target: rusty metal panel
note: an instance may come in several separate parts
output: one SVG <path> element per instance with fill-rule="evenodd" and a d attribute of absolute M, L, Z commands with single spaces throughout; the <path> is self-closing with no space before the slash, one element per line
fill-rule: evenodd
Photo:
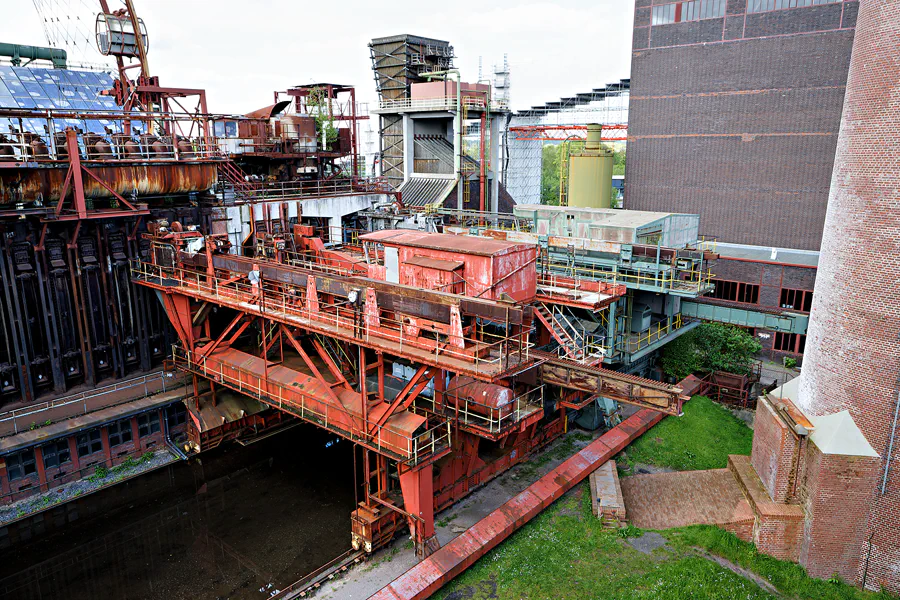
<path fill-rule="evenodd" d="M 560 359 L 544 362 L 539 368 L 543 383 L 557 386 L 565 389 L 579 391 L 646 408 L 650 408 L 672 415 L 679 415 L 684 398 L 681 388 L 612 371 Z"/>
<path fill-rule="evenodd" d="M 129 165 L 109 166 L 87 163 L 87 167 L 119 195 L 126 197 L 136 190 L 139 195 L 175 194 L 206 191 L 215 184 L 217 177 L 217 166 L 211 163 L 183 163 L 160 165 Z M 62 168 L 32 169 L 0 169 L 0 203 L 21 197 L 27 201 L 35 200 L 40 193 L 45 202 L 55 202 L 59 199 L 68 169 L 67 165 Z M 83 177 L 84 197 L 92 199 L 113 197 L 111 193 L 91 177 Z"/>

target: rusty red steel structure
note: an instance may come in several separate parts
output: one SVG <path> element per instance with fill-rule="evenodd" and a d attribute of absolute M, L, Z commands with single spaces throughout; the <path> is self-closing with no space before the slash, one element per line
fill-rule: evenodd
<path fill-rule="evenodd" d="M 517 141 L 563 141 L 575 139 L 586 139 L 587 131 L 587 125 L 525 125 L 509 127 L 509 132 L 514 135 L 513 139 Z M 602 141 L 627 141 L 627 124 L 602 125 Z"/>
<path fill-rule="evenodd" d="M 158 291 L 180 341 L 174 350 L 174 365 L 211 383 L 214 401 L 216 387 L 228 388 L 342 436 L 363 448 L 364 496 L 351 520 L 353 546 L 369 551 L 388 541 L 404 523 L 411 529 L 421 556 L 435 550 L 434 514 L 564 432 L 565 407 L 545 408 L 549 388 L 568 390 L 567 395 L 600 395 L 677 415 L 682 399 L 679 388 L 569 362 L 533 350 L 529 339 L 534 322 L 532 304 L 536 298 L 535 246 L 451 235 L 390 230 L 360 235 L 361 247 L 327 250 L 307 226 L 294 226 L 294 244 L 308 253 L 296 265 L 285 251 L 253 258 L 230 255 L 225 238 L 151 223 L 149 259 L 132 263 L 133 281 Z M 231 322 L 211 324 L 209 306 L 227 309 Z M 245 334 L 252 323 L 259 338 L 249 344 Z M 493 461 L 478 451 L 483 447 L 496 447 Z"/>
<path fill-rule="evenodd" d="M 571 489 L 606 461 L 610 459 L 663 418 L 663 413 L 644 408 L 610 430 L 454 539 L 370 597 L 370 600 L 423 600 L 429 597 Z"/>

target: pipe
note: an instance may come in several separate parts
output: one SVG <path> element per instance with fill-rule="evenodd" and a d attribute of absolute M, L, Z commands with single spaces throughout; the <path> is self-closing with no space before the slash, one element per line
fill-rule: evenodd
<path fill-rule="evenodd" d="M 65 69 L 67 66 L 67 55 L 66 51 L 61 49 L 4 43 L 0 43 L 0 56 L 10 57 L 13 66 L 22 66 L 22 59 L 29 59 L 26 65 L 35 60 L 44 60 L 51 61 L 55 69 Z"/>
<path fill-rule="evenodd" d="M 886 457 L 885 466 L 881 488 L 881 495 L 885 494 L 887 484 L 895 437 L 898 420 L 898 414 L 900 414 L 900 391 L 898 395 L 893 422 L 887 455 Z"/>

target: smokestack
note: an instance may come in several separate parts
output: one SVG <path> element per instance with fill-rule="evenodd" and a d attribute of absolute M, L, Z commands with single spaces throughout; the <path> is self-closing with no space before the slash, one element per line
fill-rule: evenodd
<path fill-rule="evenodd" d="M 895 0 L 861 0 L 838 142 L 797 404 L 810 418 L 846 411 L 881 458 L 872 506 L 848 506 L 846 500 L 833 499 L 847 516 L 859 510 L 870 514 L 859 558 L 858 581 L 875 590 L 881 585 L 895 592 L 900 591 L 900 488 L 900 433 L 895 419 L 900 398 L 900 158 L 900 3 Z"/>

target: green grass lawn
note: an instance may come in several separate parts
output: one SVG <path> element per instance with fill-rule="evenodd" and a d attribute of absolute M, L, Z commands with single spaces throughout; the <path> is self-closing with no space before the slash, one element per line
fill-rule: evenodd
<path fill-rule="evenodd" d="M 588 485 L 585 481 L 510 537 L 434 596 L 446 600 L 589 600 L 630 599 L 686 600 L 695 598 L 756 600 L 765 598 L 870 600 L 889 596 L 862 592 L 841 582 L 829 582 L 807 578 L 803 567 L 758 554 L 754 546 L 717 527 L 696 526 L 664 531 L 659 542 L 664 544 L 645 555 L 628 542 L 646 533 L 632 527 L 622 530 L 605 529 L 592 514 Z M 728 454 L 750 454 L 752 431 L 727 410 L 705 398 L 696 397 L 686 404 L 683 417 L 668 417 L 626 449 L 625 468 L 641 463 L 683 470 L 725 467 Z M 739 566 L 773 585 L 779 596 L 767 591 L 751 578 L 734 572 Z M 710 554 L 726 559 L 732 569 L 706 558 Z"/>
<path fill-rule="evenodd" d="M 684 405 L 684 414 L 680 417 L 667 417 L 626 449 L 617 461 L 624 474 L 631 474 L 635 464 L 641 463 L 678 470 L 698 470 L 726 468 L 728 454 L 750 454 L 752 445 L 752 430 L 725 408 L 702 396 L 696 396 Z"/>
<path fill-rule="evenodd" d="M 623 532 L 633 536 L 644 533 L 634 528 L 614 530 L 604 528 L 592 514 L 587 484 L 583 483 L 521 529 L 434 596 L 444 600 L 551 600 L 593 600 L 632 599 L 679 600 L 697 599 L 748 600 L 776 598 L 753 581 L 706 558 L 705 552 L 719 556 L 762 577 L 777 589 L 781 597 L 802 600 L 874 600 L 891 596 L 864 592 L 845 584 L 811 579 L 800 566 L 758 554 L 753 545 L 742 541 L 732 534 L 711 526 L 696 526 L 664 531 L 665 545 L 645 554 L 632 547 Z"/>

